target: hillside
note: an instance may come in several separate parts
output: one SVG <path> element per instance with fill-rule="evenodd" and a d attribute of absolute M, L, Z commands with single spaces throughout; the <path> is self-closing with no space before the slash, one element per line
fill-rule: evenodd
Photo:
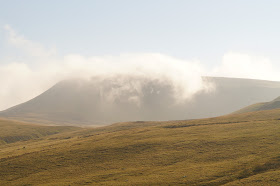
<path fill-rule="evenodd" d="M 204 77 L 203 80 L 211 84 L 215 87 L 214 91 L 207 92 L 203 91 L 199 92 L 190 100 L 178 103 L 175 99 L 170 84 L 146 79 L 129 79 L 129 77 L 123 77 L 123 79 L 112 78 L 99 80 L 100 79 L 82 80 L 67 80 L 60 82 L 39 96 L 25 103 L 16 106 L 1 112 L 0 116 L 13 119 L 38 123 L 70 125 L 107 125 L 114 122 L 135 121 L 150 121 L 179 120 L 202 118 L 213 117 L 234 112 L 238 109 L 257 102 L 263 102 L 268 101 L 280 95 L 280 82 L 244 79 L 224 78 Z M 131 90 L 124 86 L 123 82 L 133 88 Z M 141 90 L 139 87 L 141 83 Z"/>
<path fill-rule="evenodd" d="M 79 128 L 75 127 L 57 126 L 44 126 L 33 124 L 16 121 L 11 120 L 3 119 L 0 118 L 0 145 L 12 143 L 19 141 L 27 141 L 33 139 L 37 139 L 42 137 L 61 133 L 66 132 L 78 130 Z"/>
<path fill-rule="evenodd" d="M 1 148 L 0 159 L 0 185 L 36 185 L 40 184 L 51 185 L 171 185 L 220 185 L 224 184 L 231 185 L 278 185 L 280 181 L 280 119 L 280 110 L 271 110 L 205 119 L 184 121 L 148 122 L 134 122 L 120 123 L 109 126 L 92 129 L 85 129 L 73 132 L 58 134 L 46 137 L 39 141 L 34 141 L 14 143 Z"/>
<path fill-rule="evenodd" d="M 233 113 L 238 114 L 240 113 L 251 112 L 265 110 L 280 109 L 280 97 L 277 97 L 277 98 L 269 102 L 257 103 L 246 107 L 239 110 Z"/>

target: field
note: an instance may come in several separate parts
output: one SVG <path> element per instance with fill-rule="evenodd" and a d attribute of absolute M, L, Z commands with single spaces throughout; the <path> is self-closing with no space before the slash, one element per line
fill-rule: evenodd
<path fill-rule="evenodd" d="M 280 110 L 273 110 L 225 116 L 215 118 L 183 121 L 149 122 L 131 122 L 115 124 L 107 127 L 93 128 L 73 128 L 65 127 L 55 134 L 44 135 L 11 143 L 3 143 L 0 147 L 0 185 L 113 185 L 225 185 L 280 185 Z M 0 133 L 1 137 L 12 133 L 12 129 L 8 132 Z M 4 125 L 2 120 L 1 128 L 9 127 Z M 24 124 L 27 128 L 33 125 Z M 52 127 L 48 126 L 50 132 Z"/>

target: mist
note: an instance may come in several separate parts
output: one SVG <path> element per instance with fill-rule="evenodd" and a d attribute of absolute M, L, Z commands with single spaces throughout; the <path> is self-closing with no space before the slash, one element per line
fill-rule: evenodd
<path fill-rule="evenodd" d="M 29 100 L 39 95 L 60 81 L 68 79 L 80 79 L 89 80 L 93 79 L 105 80 L 114 80 L 115 87 L 111 87 L 106 94 L 107 99 L 113 101 L 119 96 L 128 94 L 134 92 L 127 98 L 137 105 L 141 105 L 141 98 L 142 90 L 146 82 L 151 81 L 170 87 L 175 103 L 179 104 L 189 100 L 196 94 L 200 92 L 211 92 L 215 91 L 215 85 L 206 81 L 201 80 L 203 76 L 212 76 L 233 77 L 272 80 L 280 80 L 278 73 L 269 58 L 260 56 L 253 56 L 246 54 L 231 51 L 222 56 L 220 65 L 214 67 L 209 69 L 202 65 L 202 62 L 197 59 L 184 60 L 163 54 L 157 53 L 128 53 L 112 56 L 108 55 L 104 56 L 98 56 L 86 57 L 79 54 L 71 54 L 64 56 L 60 56 L 54 47 L 48 48 L 44 47 L 40 43 L 34 42 L 17 33 L 11 26 L 5 24 L 6 37 L 5 44 L 10 47 L 14 47 L 20 55 L 16 58 L 10 58 L 8 64 L 5 58 L 0 60 L 0 82 L 1 86 L 0 93 L 0 111 Z M 102 86 L 102 84 L 98 84 L 95 86 Z"/>

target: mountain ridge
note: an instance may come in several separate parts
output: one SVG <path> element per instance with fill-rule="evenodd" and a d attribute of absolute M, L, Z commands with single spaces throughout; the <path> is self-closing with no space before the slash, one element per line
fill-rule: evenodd
<path fill-rule="evenodd" d="M 107 79 L 100 81 L 95 79 L 88 81 L 78 79 L 61 81 L 40 95 L 26 102 L 0 112 L 0 116 L 2 117 L 31 122 L 62 125 L 94 125 L 99 126 L 117 122 L 134 121 L 152 121 L 179 120 L 215 117 L 221 115 L 231 113 L 240 108 L 258 102 L 265 102 L 274 98 L 280 95 L 280 82 L 247 79 L 214 77 L 204 77 L 203 80 L 215 84 L 215 91 L 211 92 L 199 92 L 193 96 L 193 98 L 180 104 L 174 104 L 176 101 L 173 95 L 171 84 L 166 84 L 156 81 L 144 79 L 126 79 L 126 82 L 136 86 L 132 91 L 121 92 L 123 89 L 122 85 L 115 81 L 115 79 Z M 136 84 L 144 81 L 141 91 L 138 90 Z"/>

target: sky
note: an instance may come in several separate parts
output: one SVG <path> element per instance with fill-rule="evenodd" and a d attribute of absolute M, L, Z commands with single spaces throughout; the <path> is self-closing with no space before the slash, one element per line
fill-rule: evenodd
<path fill-rule="evenodd" d="M 151 72 L 157 71 L 158 77 L 167 76 L 178 86 L 184 86 L 184 82 L 189 82 L 193 79 L 204 75 L 260 79 L 280 81 L 280 76 L 278 72 L 280 56 L 280 21 L 280 1 L 276 0 L 147 0 L 136 1 L 124 0 L 85 0 L 81 1 L 75 0 L 46 1 L 40 0 L 0 0 L 0 85 L 0 110 L 28 100 L 38 95 L 59 81 L 68 78 L 82 75 L 90 77 L 102 72 L 104 76 L 110 73 L 128 73 L 141 68 L 144 74 L 150 77 Z M 196 85 L 189 86 L 185 92 L 192 93 L 200 90 L 203 85 L 195 80 L 201 87 Z M 174 76 L 179 68 L 183 70 L 178 74 L 189 74 L 182 77 Z M 160 70 L 156 69 L 161 66 Z"/>

